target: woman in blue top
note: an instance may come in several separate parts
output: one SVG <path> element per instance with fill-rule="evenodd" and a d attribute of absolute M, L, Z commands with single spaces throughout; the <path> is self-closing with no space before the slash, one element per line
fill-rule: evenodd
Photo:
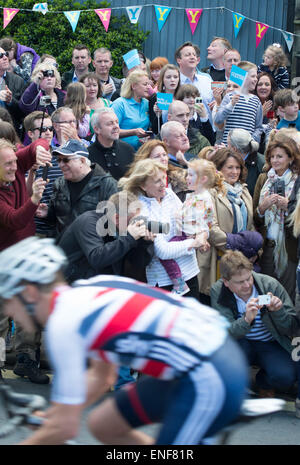
<path fill-rule="evenodd" d="M 121 89 L 121 96 L 112 103 L 112 107 L 118 118 L 120 129 L 120 137 L 126 142 L 130 144 L 137 150 L 140 146 L 142 142 L 139 140 L 147 138 L 147 131 L 150 125 L 149 114 L 149 103 L 147 98 L 149 95 L 148 91 L 150 86 L 150 81 L 148 76 L 144 71 L 136 70 L 130 73 L 124 82 Z"/>

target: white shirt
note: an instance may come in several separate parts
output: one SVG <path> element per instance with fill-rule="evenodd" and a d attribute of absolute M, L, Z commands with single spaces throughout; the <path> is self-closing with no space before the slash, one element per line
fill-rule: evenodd
<path fill-rule="evenodd" d="M 197 275 L 200 271 L 198 266 L 195 249 L 187 250 L 193 244 L 193 239 L 189 239 L 178 242 L 167 242 L 173 237 L 179 234 L 176 229 L 175 213 L 181 212 L 182 204 L 179 198 L 171 189 L 167 188 L 165 196 L 160 203 L 154 198 L 149 198 L 141 195 L 139 199 L 143 205 L 141 214 L 152 220 L 170 224 L 170 232 L 166 235 L 162 234 L 158 234 L 154 242 L 154 249 L 155 255 L 146 269 L 147 282 L 152 286 L 158 285 L 159 287 L 171 285 L 172 281 L 167 274 L 159 259 L 175 259 L 181 270 L 185 282 Z"/>
<path fill-rule="evenodd" d="M 207 73 L 198 72 L 200 73 L 196 73 L 193 80 L 181 73 L 180 74 L 180 81 L 181 85 L 186 84 L 191 84 L 195 86 L 199 91 L 208 114 L 209 119 L 212 125 L 213 122 L 210 107 L 209 109 L 208 103 L 213 102 L 214 98 L 211 86 L 212 80 L 211 76 Z"/>

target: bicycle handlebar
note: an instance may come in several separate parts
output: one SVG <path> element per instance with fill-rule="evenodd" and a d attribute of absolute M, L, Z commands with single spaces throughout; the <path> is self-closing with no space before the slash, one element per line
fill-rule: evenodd
<path fill-rule="evenodd" d="M 46 400 L 41 396 L 33 394 L 22 394 L 14 392 L 8 384 L 0 384 L 0 398 L 1 396 L 3 401 L 2 403 L 9 419 L 0 429 L 0 438 L 8 435 L 14 431 L 18 426 L 27 425 L 39 426 L 43 423 L 43 418 L 32 415 L 33 412 L 45 408 L 47 404 Z"/>

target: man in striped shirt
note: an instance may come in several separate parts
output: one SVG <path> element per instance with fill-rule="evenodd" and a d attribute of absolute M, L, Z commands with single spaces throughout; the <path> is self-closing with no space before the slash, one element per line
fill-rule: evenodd
<path fill-rule="evenodd" d="M 228 251 L 222 258 L 220 262 L 220 269 L 221 279 L 214 284 L 211 289 L 211 305 L 230 321 L 229 332 L 239 343 L 248 359 L 249 365 L 254 365 L 260 368 L 256 376 L 257 387 L 262 395 L 274 395 L 274 390 L 286 392 L 292 387 L 297 377 L 296 365 L 291 358 L 292 346 L 289 334 L 295 314 L 293 303 L 282 285 L 275 279 L 269 276 L 253 272 L 251 263 L 240 251 Z M 259 305 L 259 298 L 262 294 L 270 296 L 270 303 L 265 305 Z"/>

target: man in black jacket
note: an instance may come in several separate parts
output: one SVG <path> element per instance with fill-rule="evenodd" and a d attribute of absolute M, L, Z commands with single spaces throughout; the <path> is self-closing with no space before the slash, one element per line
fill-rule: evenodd
<path fill-rule="evenodd" d="M 135 153 L 133 147 L 124 141 L 119 140 L 120 129 L 118 119 L 116 115 L 112 109 L 106 107 L 95 111 L 92 117 L 91 124 L 96 135 L 96 141 L 88 147 L 89 155 L 89 159 L 93 162 L 98 164 L 107 172 L 108 172 L 117 180 L 124 176 L 130 164 L 133 162 Z"/>
<path fill-rule="evenodd" d="M 74 221 L 76 217 L 86 211 L 95 210 L 99 202 L 106 201 L 118 190 L 116 181 L 111 175 L 107 173 L 97 164 L 92 164 L 88 158 L 88 151 L 85 145 L 77 140 L 71 139 L 63 145 L 54 149 L 52 153 L 57 157 L 58 164 L 61 169 L 63 176 L 57 178 L 53 185 L 53 193 L 49 205 L 41 204 L 37 212 L 37 216 L 41 218 L 47 218 L 47 221 L 56 226 L 57 237 Z"/>
<path fill-rule="evenodd" d="M 89 71 L 89 66 L 91 62 L 91 55 L 89 50 L 87 46 L 82 44 L 79 44 L 74 47 L 72 54 L 72 63 L 74 67 L 70 70 L 66 72 L 62 75 L 62 81 L 61 85 L 63 90 L 67 89 L 68 84 L 72 82 L 78 82 L 81 76 L 82 76 Z"/>
<path fill-rule="evenodd" d="M 153 235 L 146 228 L 144 221 L 139 219 L 132 221 L 135 216 L 139 214 L 141 206 L 134 195 L 123 191 L 112 195 L 107 202 L 103 202 L 97 210 L 88 211 L 80 215 L 65 231 L 58 243 L 67 255 L 68 265 L 65 274 L 66 278 L 70 283 L 78 279 L 86 279 L 99 274 L 112 274 L 130 277 L 146 283 L 145 269 L 154 255 L 153 242 Z"/>
<path fill-rule="evenodd" d="M 96 72 L 100 77 L 103 88 L 102 89 L 102 96 L 107 99 L 112 101 L 119 97 L 120 95 L 122 80 L 117 78 L 110 75 L 110 71 L 113 65 L 113 62 L 110 50 L 106 48 L 102 47 L 94 51 L 94 56 L 93 65 Z"/>

